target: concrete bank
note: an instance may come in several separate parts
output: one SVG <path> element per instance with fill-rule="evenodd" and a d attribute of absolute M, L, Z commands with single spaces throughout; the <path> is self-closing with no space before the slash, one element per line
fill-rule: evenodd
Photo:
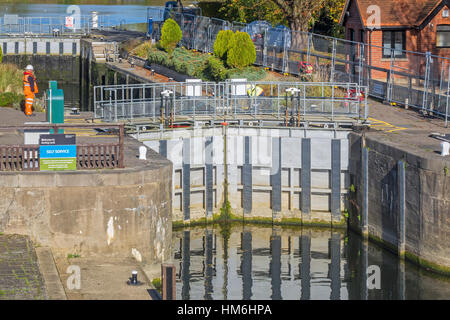
<path fill-rule="evenodd" d="M 138 261 L 156 263 L 169 259 L 171 255 L 170 247 L 172 231 L 171 211 L 172 213 L 171 188 L 172 163 L 150 150 L 146 161 L 136 160 L 137 152 L 136 147 L 126 149 L 128 156 L 128 164 L 135 163 L 134 167 L 126 164 L 127 169 L 61 172 L 0 172 L 0 232 L 29 235 L 35 244 L 51 247 L 55 251 L 65 255 L 99 253 L 114 256 L 130 256 L 133 252 Z"/>
<path fill-rule="evenodd" d="M 444 274 L 450 275 L 450 247 L 448 243 L 450 232 L 450 158 L 442 158 L 436 154 L 420 154 L 416 152 L 405 143 L 395 143 L 378 134 L 372 133 L 361 134 L 351 133 L 349 137 L 350 145 L 350 204 L 349 227 L 365 235 L 403 257 L 425 268 Z"/>

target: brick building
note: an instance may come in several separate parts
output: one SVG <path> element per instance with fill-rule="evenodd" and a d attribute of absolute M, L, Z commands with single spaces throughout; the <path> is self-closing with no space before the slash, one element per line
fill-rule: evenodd
<path fill-rule="evenodd" d="M 397 69 L 412 70 L 422 74 L 425 68 L 426 59 L 421 55 L 410 53 L 405 51 L 430 52 L 434 55 L 450 58 L 450 0 L 347 0 L 339 22 L 345 27 L 346 39 L 371 45 L 366 47 L 366 59 L 369 64 L 380 68 L 389 69 L 391 65 L 391 56 L 395 56 L 395 65 Z M 385 77 L 386 73 L 373 70 L 370 76 L 376 79 Z"/>

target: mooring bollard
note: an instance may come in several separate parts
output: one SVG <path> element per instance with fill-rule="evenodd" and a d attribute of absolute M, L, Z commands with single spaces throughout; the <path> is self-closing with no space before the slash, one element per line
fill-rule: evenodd
<path fill-rule="evenodd" d="M 162 264 L 161 267 L 161 271 L 162 293 L 162 300 L 176 300 L 176 269 L 174 265 L 172 264 Z"/>
<path fill-rule="evenodd" d="M 142 160 L 146 160 L 147 148 L 144 146 L 140 146 L 139 149 L 139 159 Z"/>
<path fill-rule="evenodd" d="M 450 143 L 448 142 L 441 142 L 441 156 L 446 156 L 450 155 Z"/>
<path fill-rule="evenodd" d="M 142 282 L 138 280 L 137 275 L 138 277 L 138 272 L 136 271 L 132 271 L 132 275 L 127 282 L 128 285 L 135 286 L 139 286 L 143 284 Z"/>

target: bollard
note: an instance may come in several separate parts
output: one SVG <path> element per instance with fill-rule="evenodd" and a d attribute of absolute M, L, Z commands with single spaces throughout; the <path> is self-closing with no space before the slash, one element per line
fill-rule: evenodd
<path fill-rule="evenodd" d="M 132 275 L 127 282 L 128 285 L 135 286 L 139 286 L 143 284 L 142 282 L 138 281 L 137 274 L 138 276 L 138 272 L 136 271 L 132 271 Z"/>
<path fill-rule="evenodd" d="M 176 270 L 174 265 L 172 264 L 162 264 L 161 267 L 161 271 L 162 293 L 162 300 L 176 300 Z"/>
<path fill-rule="evenodd" d="M 139 159 L 142 160 L 147 160 L 146 156 L 147 152 L 147 148 L 144 146 L 140 146 L 139 149 Z"/>
<path fill-rule="evenodd" d="M 442 142 L 440 143 L 441 147 L 441 156 L 448 156 L 450 153 L 450 143 L 448 142 Z"/>

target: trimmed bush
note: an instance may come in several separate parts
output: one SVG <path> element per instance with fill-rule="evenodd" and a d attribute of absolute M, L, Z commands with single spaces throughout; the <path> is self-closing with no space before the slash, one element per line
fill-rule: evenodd
<path fill-rule="evenodd" d="M 179 26 L 174 20 L 169 18 L 165 21 L 161 30 L 161 40 L 160 42 L 162 47 L 171 55 L 173 52 L 177 44 L 181 41 L 182 37 L 182 32 Z"/>
<path fill-rule="evenodd" d="M 208 57 L 207 65 L 205 71 L 209 78 L 213 79 L 215 81 L 222 81 L 226 79 L 227 74 L 227 70 L 224 66 L 221 60 L 213 56 L 209 56 L 211 57 Z"/>
<path fill-rule="evenodd" d="M 213 49 L 214 53 L 215 56 L 221 59 L 226 62 L 227 60 L 227 54 L 230 48 L 231 48 L 232 40 L 234 35 L 233 31 L 229 30 L 221 30 L 218 34 L 214 43 Z"/>
<path fill-rule="evenodd" d="M 256 60 L 256 50 L 254 45 L 248 33 L 236 31 L 232 39 L 231 47 L 227 55 L 227 63 L 229 66 L 241 69 L 245 67 L 253 64 Z"/>

